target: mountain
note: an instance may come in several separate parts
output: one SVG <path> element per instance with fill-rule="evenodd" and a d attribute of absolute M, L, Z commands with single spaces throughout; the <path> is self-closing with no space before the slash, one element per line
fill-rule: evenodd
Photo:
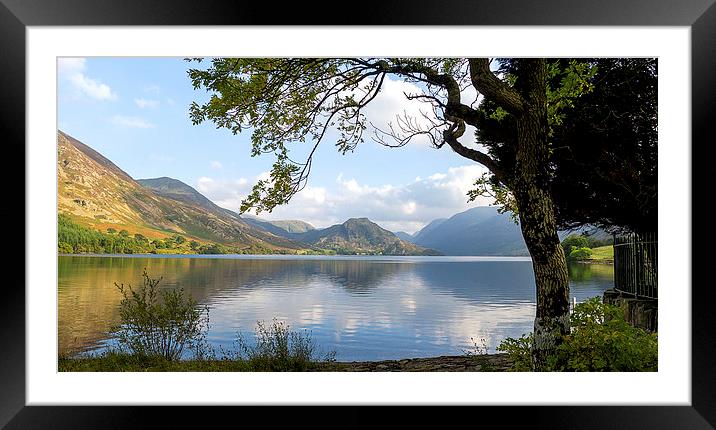
<path fill-rule="evenodd" d="M 164 177 L 159 178 L 143 179 L 138 179 L 137 182 L 146 188 L 151 189 L 154 193 L 167 198 L 181 202 L 197 205 L 209 211 L 216 212 L 225 213 L 238 219 L 238 215 L 231 211 L 220 207 L 194 189 L 194 188 L 176 179 Z"/>
<path fill-rule="evenodd" d="M 400 239 L 393 233 L 380 227 L 366 218 L 351 218 L 342 224 L 338 224 L 324 229 L 313 230 L 298 234 L 292 234 L 293 238 L 320 248 L 331 249 L 341 254 L 372 254 L 395 255 L 440 255 L 436 251 L 418 246 Z"/>
<path fill-rule="evenodd" d="M 407 242 L 414 243 L 414 239 L 413 235 L 403 231 L 397 231 L 399 232 L 394 232 L 395 235 L 402 240 Z"/>
<path fill-rule="evenodd" d="M 414 241 L 417 245 L 434 249 L 448 255 L 529 255 L 519 226 L 511 221 L 509 213 L 499 214 L 497 207 L 476 207 L 463 212 L 459 213 L 447 219 L 439 219 L 430 223 L 424 228 L 414 235 Z"/>
<path fill-rule="evenodd" d="M 151 239 L 167 237 L 178 234 L 204 242 L 214 242 L 257 252 L 273 251 L 292 252 L 307 248 L 304 244 L 300 244 L 249 224 L 232 212 L 217 206 L 188 185 L 172 178 L 160 178 L 137 181 L 106 158 L 85 144 L 58 130 L 58 213 L 68 215 L 77 223 L 103 232 L 110 228 L 127 230 L 131 234 L 141 234 Z"/>
<path fill-rule="evenodd" d="M 507 256 L 529 255 L 520 227 L 512 221 L 510 213 L 499 214 L 497 207 L 475 207 L 446 219 L 437 219 L 428 224 L 421 230 L 413 235 L 413 242 L 417 245 L 434 249 L 448 255 Z M 585 226 L 572 231 L 558 231 L 558 236 L 560 240 L 571 234 L 589 234 L 593 239 L 607 241 L 612 237 L 609 233 L 591 226 Z"/>
<path fill-rule="evenodd" d="M 246 222 L 270 232 L 276 235 L 282 236 L 290 239 L 294 233 L 303 233 L 308 231 L 315 230 L 315 227 L 306 222 L 298 220 L 281 220 L 271 221 L 249 216 L 243 216 L 242 219 Z"/>
<path fill-rule="evenodd" d="M 427 235 L 441 224 L 447 220 L 446 218 L 440 218 L 432 221 L 420 230 L 412 235 L 413 239 L 413 243 L 418 243 L 421 239 L 423 237 Z"/>

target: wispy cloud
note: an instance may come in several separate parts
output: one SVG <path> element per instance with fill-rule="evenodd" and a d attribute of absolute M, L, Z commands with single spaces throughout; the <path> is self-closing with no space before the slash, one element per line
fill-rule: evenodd
<path fill-rule="evenodd" d="M 159 106 L 160 102 L 156 100 L 147 99 L 141 98 L 135 98 L 134 101 L 137 106 L 141 109 L 148 108 L 156 108 Z"/>
<path fill-rule="evenodd" d="M 144 119 L 139 117 L 135 117 L 119 115 L 114 115 L 110 120 L 113 124 L 125 127 L 132 128 L 140 128 L 144 129 L 151 128 L 155 127 L 155 125 L 149 122 Z"/>
<path fill-rule="evenodd" d="M 159 94 L 160 92 L 160 87 L 157 85 L 149 85 L 144 87 L 144 91 L 148 93 Z"/>
<path fill-rule="evenodd" d="M 58 61 L 58 72 L 61 78 L 68 80 L 78 92 L 93 99 L 100 100 L 117 100 L 117 94 L 112 90 L 110 86 L 97 79 L 91 78 L 85 74 L 86 68 L 86 58 L 60 58 Z"/>
<path fill-rule="evenodd" d="M 286 205 L 277 207 L 271 214 L 261 212 L 260 216 L 269 219 L 302 219 L 318 227 L 325 227 L 342 222 L 351 217 L 367 217 L 388 230 L 414 232 L 436 218 L 448 217 L 474 206 L 493 204 L 492 198 L 480 198 L 475 202 L 467 203 L 467 192 L 472 189 L 475 181 L 486 171 L 484 167 L 474 164 L 449 168 L 446 172 L 438 172 L 424 179 L 416 178 L 414 182 L 401 185 L 386 184 L 378 186 L 371 186 L 359 183 L 356 179 L 347 179 L 339 174 L 334 187 L 307 186 Z M 250 180 L 243 178 L 236 180 L 220 180 L 204 177 L 199 179 L 197 189 L 220 206 L 237 211 L 242 199 L 246 197 L 257 180 L 267 176 L 266 172 Z"/>
<path fill-rule="evenodd" d="M 214 160 L 213 162 L 212 160 L 210 164 L 212 168 L 217 169 L 221 169 L 223 166 L 221 162 Z"/>

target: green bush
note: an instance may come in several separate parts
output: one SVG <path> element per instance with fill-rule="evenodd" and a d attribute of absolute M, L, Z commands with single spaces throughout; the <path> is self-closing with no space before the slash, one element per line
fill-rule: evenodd
<path fill-rule="evenodd" d="M 161 279 L 151 279 L 145 270 L 143 274 L 143 285 L 135 291 L 131 285 L 115 284 L 123 296 L 119 306 L 121 324 L 112 328 L 112 333 L 120 345 L 120 349 L 139 356 L 158 356 L 170 361 L 180 359 L 186 348 L 193 349 L 198 356 L 205 344 L 206 332 L 208 328 L 208 308 L 199 308 L 195 300 L 185 294 L 183 289 L 159 290 L 158 285 Z"/>
<path fill-rule="evenodd" d="M 255 371 L 303 371 L 308 370 L 318 362 L 331 362 L 335 360 L 335 351 L 328 352 L 321 359 L 316 345 L 308 331 L 301 332 L 291 331 L 289 325 L 274 318 L 271 324 L 267 325 L 259 320 L 255 332 L 256 336 L 253 344 L 247 343 L 240 334 L 237 338 L 239 359 L 247 361 L 250 368 Z"/>
<path fill-rule="evenodd" d="M 582 248 L 573 248 L 569 254 L 569 259 L 572 260 L 585 260 L 590 258 L 592 254 L 592 252 L 590 248 L 584 247 L 580 247 Z"/>
<path fill-rule="evenodd" d="M 508 338 L 501 342 L 496 351 L 506 352 L 513 363 L 511 371 L 531 371 L 532 369 L 531 349 L 533 338 L 532 332 L 531 334 L 523 335 L 519 339 Z"/>
<path fill-rule="evenodd" d="M 59 242 L 58 243 L 58 251 L 59 253 L 63 253 L 70 254 L 74 252 L 73 246 L 66 242 L 61 241 Z"/>
<path fill-rule="evenodd" d="M 571 234 L 564 239 L 561 243 L 564 250 L 566 256 L 569 256 L 573 249 L 584 248 L 589 246 L 588 240 L 584 235 Z"/>
<path fill-rule="evenodd" d="M 623 310 L 617 306 L 604 304 L 598 296 L 576 305 L 570 317 L 571 333 L 565 337 L 554 354 L 548 358 L 547 369 L 553 371 L 658 371 L 658 337 L 656 333 L 649 333 L 642 329 L 634 327 L 624 320 Z M 509 338 L 502 342 L 497 349 L 508 353 L 515 362 L 514 371 L 525 371 L 531 369 L 531 356 L 532 334 L 517 339 Z"/>

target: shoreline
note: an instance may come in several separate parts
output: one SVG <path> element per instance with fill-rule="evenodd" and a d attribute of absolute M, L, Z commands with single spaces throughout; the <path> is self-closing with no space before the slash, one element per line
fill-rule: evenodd
<path fill-rule="evenodd" d="M 467 356 L 443 356 L 392 360 L 370 361 L 339 362 L 324 364 L 325 368 L 320 368 L 315 371 L 364 372 L 461 372 L 470 371 L 493 372 L 502 372 L 509 371 L 514 364 L 504 352 L 497 354 L 486 354 Z"/>
<path fill-rule="evenodd" d="M 321 362 L 312 363 L 311 367 L 304 371 L 308 372 L 491 372 L 506 372 L 512 368 L 513 362 L 506 353 L 472 355 L 425 357 L 393 360 Z M 82 358 L 58 358 L 58 372 L 135 372 L 139 371 L 160 372 L 241 372 L 252 371 L 246 369 L 241 361 L 235 360 L 186 360 L 172 362 L 136 361 L 127 361 L 123 363 L 114 362 L 100 357 L 86 357 Z"/>
<path fill-rule="evenodd" d="M 192 258 L 227 259 L 231 258 L 238 259 L 269 259 L 273 258 L 284 259 L 300 258 L 313 259 L 331 258 L 335 259 L 356 258 L 356 257 L 368 259 L 405 258 L 438 259 L 444 259 L 472 261 L 478 260 L 483 261 L 489 260 L 502 261 L 506 260 L 513 261 L 531 261 L 531 256 L 502 256 L 494 255 L 478 256 L 448 255 L 433 256 L 417 255 L 404 255 L 370 254 L 361 255 L 353 254 L 154 254 L 150 253 L 120 254 L 72 253 L 74 254 L 58 253 L 58 257 L 100 257 L 123 258 Z"/>
<path fill-rule="evenodd" d="M 614 265 L 614 260 L 575 260 L 574 263 L 585 264 L 610 265 Z"/>

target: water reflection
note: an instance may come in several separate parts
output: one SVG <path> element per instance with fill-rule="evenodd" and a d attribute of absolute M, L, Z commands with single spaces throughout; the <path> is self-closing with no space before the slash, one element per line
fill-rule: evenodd
<path fill-rule="evenodd" d="M 530 331 L 534 314 L 534 283 L 531 261 L 523 259 L 428 258 L 368 258 L 362 257 L 318 258 L 149 258 L 59 256 L 59 344 L 61 352 L 68 352 L 74 348 L 91 348 L 100 345 L 108 329 L 117 319 L 117 304 L 122 299 L 113 282 L 140 284 L 144 267 L 152 277 L 163 276 L 162 288 L 182 287 L 210 309 L 211 329 L 208 341 L 229 346 L 237 332 L 250 333 L 258 320 L 269 320 L 274 317 L 287 322 L 294 328 L 307 328 L 320 345 L 337 350 L 339 360 L 362 360 L 457 354 L 472 347 L 470 338 L 481 339 L 492 349 L 503 339 Z M 612 283 L 611 266 L 575 269 L 571 291 L 580 301 L 603 292 Z"/>

